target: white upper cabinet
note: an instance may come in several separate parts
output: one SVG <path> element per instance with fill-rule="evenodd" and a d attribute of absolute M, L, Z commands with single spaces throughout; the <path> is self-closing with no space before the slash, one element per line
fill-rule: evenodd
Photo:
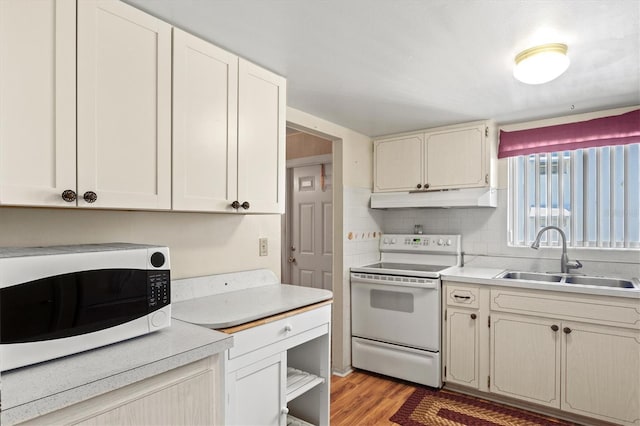
<path fill-rule="evenodd" d="M 170 209 L 171 205 L 171 25 L 123 3 L 111 0 L 83 0 L 78 2 L 78 22 L 77 83 L 78 127 L 77 144 L 79 205 L 84 207 L 156 209 Z M 85 201 L 90 192 L 97 194 L 97 200 L 90 204 Z"/>
<path fill-rule="evenodd" d="M 374 191 L 379 192 L 416 190 L 422 188 L 422 147 L 424 139 L 423 134 L 417 134 L 396 138 L 392 138 L 374 141 Z"/>
<path fill-rule="evenodd" d="M 174 27 L 173 35 L 173 210 L 235 212 L 231 205 L 237 198 L 237 97 L 238 57 Z"/>
<path fill-rule="evenodd" d="M 286 80 L 279 76 L 240 58 L 239 62 L 238 115 L 238 199 L 240 210 L 249 213 L 284 213 L 285 146 L 286 108 Z"/>
<path fill-rule="evenodd" d="M 423 187 L 430 190 L 435 190 L 452 188 L 481 187 L 489 184 L 488 157 L 485 138 L 487 126 L 483 125 L 462 129 L 425 133 L 424 150 L 425 177 Z"/>
<path fill-rule="evenodd" d="M 487 121 L 424 130 L 418 133 L 400 135 L 374 141 L 374 192 L 415 191 L 425 191 L 466 188 L 487 187 L 495 185 L 496 175 L 496 147 L 495 134 L 492 123 Z"/>
<path fill-rule="evenodd" d="M 1 0 L 0 5 L 0 205 L 55 206 L 75 205 L 75 200 L 66 203 L 60 195 L 66 190 L 76 191 L 76 102 L 75 98 L 76 72 L 75 62 L 76 50 L 76 34 L 75 29 L 76 11 L 75 0 L 42 1 L 38 0 Z"/>

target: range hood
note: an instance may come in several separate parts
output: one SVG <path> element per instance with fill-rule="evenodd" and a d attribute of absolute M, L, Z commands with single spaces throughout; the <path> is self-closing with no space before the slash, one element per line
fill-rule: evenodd
<path fill-rule="evenodd" d="M 464 207 L 497 207 L 497 190 L 494 188 L 470 188 L 468 189 L 461 189 L 437 191 L 376 193 L 372 193 L 370 204 L 372 208 L 386 209 L 393 208 L 434 207 L 441 208 Z"/>

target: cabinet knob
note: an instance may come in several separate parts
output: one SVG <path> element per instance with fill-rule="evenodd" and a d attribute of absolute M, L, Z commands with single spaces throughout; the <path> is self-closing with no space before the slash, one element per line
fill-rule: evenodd
<path fill-rule="evenodd" d="M 563 330 L 564 333 L 566 334 L 570 334 L 572 331 L 569 327 L 565 327 Z"/>
<path fill-rule="evenodd" d="M 66 202 L 73 202 L 76 200 L 77 196 L 76 192 L 72 190 L 64 190 L 61 195 L 63 200 Z"/>
<path fill-rule="evenodd" d="M 289 413 L 289 409 L 287 407 L 283 407 L 281 410 L 281 413 L 285 415 Z"/>
<path fill-rule="evenodd" d="M 239 209 L 240 207 L 240 203 L 236 200 L 231 203 L 231 207 L 235 209 Z"/>
<path fill-rule="evenodd" d="M 430 185 L 429 183 L 425 183 L 424 186 L 425 189 L 427 189 L 431 186 Z"/>
<path fill-rule="evenodd" d="M 473 313 L 469 316 L 471 316 L 471 319 L 475 320 L 477 317 L 475 313 Z"/>
<path fill-rule="evenodd" d="M 286 324 L 288 325 L 285 325 L 284 330 L 286 332 L 291 332 L 292 330 L 292 326 L 290 324 Z"/>
<path fill-rule="evenodd" d="M 250 207 L 250 203 L 248 201 L 244 201 L 241 205 L 242 208 L 246 210 L 248 210 Z"/>
<path fill-rule="evenodd" d="M 556 332 L 560 329 L 559 328 L 558 326 L 554 324 L 554 325 L 551 326 L 551 329 L 555 332 Z"/>
<path fill-rule="evenodd" d="M 83 198 L 85 202 L 90 203 L 94 203 L 97 199 L 97 195 L 95 192 L 91 191 L 88 191 L 83 194 Z"/>
<path fill-rule="evenodd" d="M 415 186 L 419 189 L 423 187 L 422 186 L 420 183 Z"/>

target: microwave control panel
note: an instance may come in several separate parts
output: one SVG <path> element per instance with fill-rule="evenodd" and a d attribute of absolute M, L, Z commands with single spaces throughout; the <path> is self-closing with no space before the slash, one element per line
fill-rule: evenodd
<path fill-rule="evenodd" d="M 147 272 L 148 280 L 148 305 L 150 311 L 154 311 L 170 304 L 170 271 L 166 270 L 155 270 Z"/>

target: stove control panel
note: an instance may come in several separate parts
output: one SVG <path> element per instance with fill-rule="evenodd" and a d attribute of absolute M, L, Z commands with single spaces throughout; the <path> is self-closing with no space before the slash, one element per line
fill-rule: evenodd
<path fill-rule="evenodd" d="M 461 249 L 461 235 L 454 235 L 400 234 L 383 234 L 380 240 L 380 247 L 381 251 L 437 252 L 446 253 L 458 253 Z"/>

